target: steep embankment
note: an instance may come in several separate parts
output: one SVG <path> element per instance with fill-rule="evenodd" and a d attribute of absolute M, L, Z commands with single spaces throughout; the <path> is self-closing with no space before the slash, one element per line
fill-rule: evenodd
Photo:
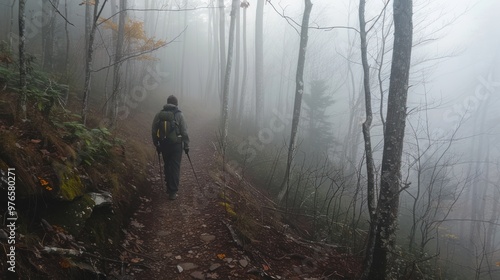
<path fill-rule="evenodd" d="M 50 111 L 37 110 L 37 102 L 28 104 L 28 121 L 16 121 L 14 116 L 17 93 L 6 92 L 4 87 L 0 100 L 0 168 L 2 172 L 2 184 L 0 188 L 0 212 L 3 221 L 12 217 L 13 227 L 7 227 L 5 221 L 0 228 L 0 241 L 4 249 L 15 252 L 15 257 L 0 254 L 0 279 L 78 279 L 82 277 L 93 278 L 107 270 L 104 260 L 113 257 L 123 236 L 121 230 L 138 203 L 139 186 L 146 184 L 145 166 L 149 156 L 135 138 L 124 139 L 122 135 L 98 127 L 89 129 L 79 123 L 79 118 L 55 107 Z M 8 267 L 14 267 L 15 273 L 8 273 Z M 6 262 L 12 259 L 14 266 Z"/>

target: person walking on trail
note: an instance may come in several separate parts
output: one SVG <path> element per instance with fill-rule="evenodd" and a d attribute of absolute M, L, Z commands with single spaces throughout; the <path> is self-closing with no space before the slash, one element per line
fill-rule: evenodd
<path fill-rule="evenodd" d="M 179 185 L 180 173 L 180 168 L 183 149 L 187 156 L 189 152 L 189 136 L 188 136 L 186 123 L 183 115 L 178 106 L 178 100 L 173 94 L 167 98 L 167 103 L 159 113 L 157 113 L 153 121 L 152 128 L 152 139 L 158 154 L 162 154 L 164 165 L 164 170 L 166 185 L 166 190 L 170 200 L 175 200 L 177 197 L 177 193 Z"/>

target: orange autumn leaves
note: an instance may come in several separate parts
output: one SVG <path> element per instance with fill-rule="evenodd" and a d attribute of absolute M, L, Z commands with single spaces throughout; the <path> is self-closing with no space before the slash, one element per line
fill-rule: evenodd
<path fill-rule="evenodd" d="M 139 53 L 146 52 L 157 49 L 165 45 L 167 43 L 163 40 L 156 40 L 155 37 L 148 37 L 144 29 L 144 22 L 130 19 L 127 19 L 125 24 L 124 31 L 125 44 L 128 48 L 128 53 Z M 112 30 L 114 32 L 118 32 L 118 24 L 114 22 L 109 19 L 102 19 L 99 21 L 104 25 L 104 29 Z M 154 58 L 146 54 L 138 56 L 138 59 L 143 60 L 154 60 Z"/>
<path fill-rule="evenodd" d="M 50 185 L 48 181 L 40 177 L 37 177 L 42 187 L 43 187 L 48 191 L 52 191 L 53 189 Z"/>

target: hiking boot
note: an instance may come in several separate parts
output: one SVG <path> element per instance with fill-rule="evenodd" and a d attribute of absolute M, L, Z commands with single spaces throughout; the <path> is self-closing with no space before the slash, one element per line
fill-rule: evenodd
<path fill-rule="evenodd" d="M 169 194 L 169 199 L 172 200 L 176 200 L 177 198 L 177 194 L 176 193 L 173 193 Z"/>

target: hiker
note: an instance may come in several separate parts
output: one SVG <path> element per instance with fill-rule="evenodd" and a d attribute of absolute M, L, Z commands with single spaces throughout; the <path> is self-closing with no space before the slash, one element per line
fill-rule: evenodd
<path fill-rule="evenodd" d="M 183 114 L 178 108 L 178 100 L 174 95 L 170 95 L 167 99 L 167 103 L 159 113 L 154 118 L 152 126 L 152 139 L 158 154 L 162 154 L 164 165 L 164 170 L 166 185 L 166 190 L 170 200 L 175 200 L 177 197 L 177 193 L 179 184 L 181 160 L 182 156 L 182 149 L 188 156 L 189 150 L 189 137 L 187 133 L 187 129 Z"/>

